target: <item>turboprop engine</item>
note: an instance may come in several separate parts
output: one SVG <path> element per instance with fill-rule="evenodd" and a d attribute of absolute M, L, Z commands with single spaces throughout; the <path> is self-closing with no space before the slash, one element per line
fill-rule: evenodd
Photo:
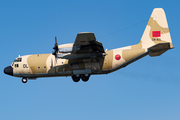
<path fill-rule="evenodd" d="M 68 43 L 70 44 L 63 44 L 58 46 L 59 50 L 59 53 L 69 53 L 74 52 L 80 49 L 81 48 L 77 46 L 73 46 L 73 43 Z"/>

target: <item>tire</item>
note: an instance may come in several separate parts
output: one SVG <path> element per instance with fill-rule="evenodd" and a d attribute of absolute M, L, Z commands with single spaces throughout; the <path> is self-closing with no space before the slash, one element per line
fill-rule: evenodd
<path fill-rule="evenodd" d="M 72 79 L 74 82 L 79 82 L 80 80 L 80 76 L 78 75 L 74 75 L 73 74 Z"/>
<path fill-rule="evenodd" d="M 83 82 L 87 82 L 89 79 L 90 75 L 89 74 L 87 75 L 82 74 L 81 77 L 81 78 Z"/>
<path fill-rule="evenodd" d="M 23 83 L 27 83 L 27 78 L 24 78 L 23 76 L 22 81 Z"/>

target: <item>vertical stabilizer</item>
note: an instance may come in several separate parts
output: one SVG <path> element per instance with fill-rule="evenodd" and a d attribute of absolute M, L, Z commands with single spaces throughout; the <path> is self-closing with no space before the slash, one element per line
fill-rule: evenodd
<path fill-rule="evenodd" d="M 155 53 L 156 51 L 156 54 L 148 54 L 151 56 L 156 56 L 160 55 L 169 49 L 173 47 L 170 34 L 166 17 L 164 10 L 161 8 L 155 8 L 152 13 L 150 17 L 149 21 L 146 27 L 140 42 L 139 44 L 143 45 L 142 46 L 142 48 L 146 48 L 152 51 L 151 52 L 151 53 Z"/>
<path fill-rule="evenodd" d="M 174 48 L 173 47 L 170 34 L 167 21 L 165 13 L 163 9 L 161 8 L 155 8 L 152 13 L 148 23 L 146 27 L 140 42 L 141 43 L 143 48 L 148 48 L 155 45 L 159 43 L 166 43 L 166 42 L 170 43 L 170 48 Z"/>

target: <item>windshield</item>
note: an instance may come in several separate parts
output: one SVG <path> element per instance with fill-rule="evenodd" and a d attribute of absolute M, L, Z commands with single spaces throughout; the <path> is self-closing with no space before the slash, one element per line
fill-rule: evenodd
<path fill-rule="evenodd" d="M 16 62 L 21 62 L 22 60 L 22 58 L 17 58 L 13 61 Z"/>

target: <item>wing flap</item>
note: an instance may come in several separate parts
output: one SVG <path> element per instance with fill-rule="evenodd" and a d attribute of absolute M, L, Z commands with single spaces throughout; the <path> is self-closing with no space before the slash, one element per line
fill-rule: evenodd
<path fill-rule="evenodd" d="M 85 53 L 87 54 L 83 53 L 85 54 L 79 53 L 81 54 L 75 53 L 72 53 L 68 54 L 58 54 L 58 58 L 65 59 L 70 59 L 68 60 L 77 59 L 90 59 L 104 56 L 107 54 L 103 53 Z"/>

